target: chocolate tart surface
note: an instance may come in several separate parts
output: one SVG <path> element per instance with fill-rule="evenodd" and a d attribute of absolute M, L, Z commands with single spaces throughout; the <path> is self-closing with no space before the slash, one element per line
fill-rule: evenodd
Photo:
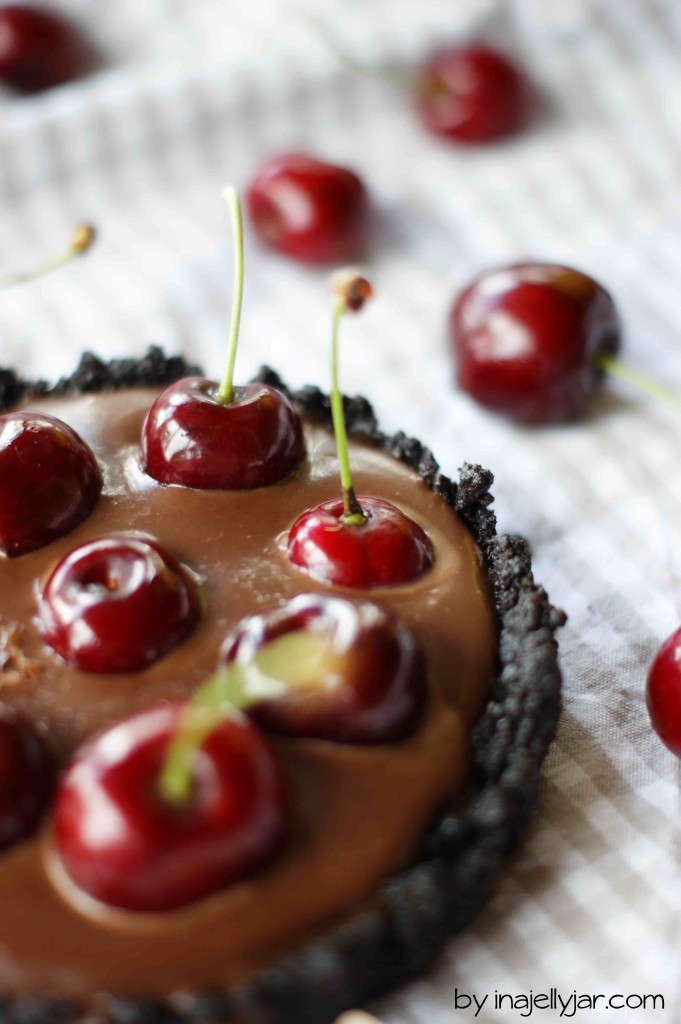
<path fill-rule="evenodd" d="M 496 536 L 494 514 L 489 510 L 491 475 L 478 467 L 464 466 L 457 484 L 442 476 L 431 453 L 415 440 L 381 433 L 368 402 L 359 398 L 346 401 L 347 426 L 355 439 L 389 455 L 408 468 L 465 523 L 481 552 L 497 615 L 499 634 L 496 678 L 489 702 L 473 731 L 473 783 L 464 801 L 458 803 L 456 812 L 441 814 L 422 832 L 417 850 L 400 870 L 387 876 L 377 892 L 353 913 L 300 945 L 297 952 L 276 957 L 274 965 L 258 969 L 221 992 L 217 976 L 215 991 L 182 991 L 166 1001 L 133 993 L 96 996 L 86 1010 L 70 1000 L 31 993 L 0 999 L 0 1022 L 102 1021 L 151 1023 L 232 1021 L 236 1024 L 328 1024 L 342 1010 L 387 991 L 426 967 L 446 937 L 465 925 L 484 900 L 498 868 L 521 834 L 535 798 L 541 764 L 554 732 L 559 708 L 560 681 L 554 632 L 563 619 L 532 580 L 528 547 L 518 538 Z M 37 399 L 162 386 L 192 371 L 181 359 L 166 359 L 158 349 L 151 349 L 144 359 L 105 363 L 86 355 L 75 374 L 54 386 L 20 381 L 11 371 L 0 371 L 0 409 Z M 309 422 L 330 427 L 329 400 L 316 387 L 289 394 Z M 67 748 L 81 738 L 67 721 L 60 741 Z M 283 387 L 276 375 L 264 369 L 258 379 Z M 144 963 L 139 963 L 139 977 L 144 978 Z"/>

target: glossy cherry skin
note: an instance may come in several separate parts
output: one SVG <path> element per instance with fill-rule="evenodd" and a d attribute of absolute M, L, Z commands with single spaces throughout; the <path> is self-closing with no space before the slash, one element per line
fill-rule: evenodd
<path fill-rule="evenodd" d="M 0 706 L 0 850 L 4 850 L 34 832 L 47 808 L 53 791 L 56 774 L 56 766 L 43 741 L 30 723 L 7 708 Z"/>
<path fill-rule="evenodd" d="M 59 562 L 45 583 L 38 601 L 38 615 L 45 642 L 70 665 L 82 671 L 100 673 L 123 673 L 144 669 L 182 641 L 194 628 L 200 613 L 200 600 L 197 586 L 186 570 L 155 541 L 142 535 L 118 534 L 90 541 L 74 549 Z"/>
<path fill-rule="evenodd" d="M 367 193 L 361 180 L 352 171 L 300 154 L 288 154 L 269 160 L 257 173 L 248 191 L 247 201 L 251 220 L 260 238 L 273 249 L 302 262 L 319 265 L 348 260 L 361 255 L 369 213 Z"/>
<path fill-rule="evenodd" d="M 547 423 L 579 417 L 604 376 L 597 359 L 618 353 L 621 342 L 621 326 L 612 298 L 595 280 L 576 270 L 555 264 L 523 263 L 483 272 L 459 294 L 450 316 L 450 339 L 457 366 L 459 387 L 485 407 L 522 423 Z"/>
<path fill-rule="evenodd" d="M 677 757 L 681 758 L 681 627 L 661 646 L 652 664 L 647 678 L 646 701 L 652 724 L 662 741 Z"/>
<path fill-rule="evenodd" d="M 227 404 L 217 401 L 217 384 L 202 378 L 185 378 L 169 386 L 153 404 L 143 425 L 141 443 L 141 460 L 144 471 L 162 483 L 177 484 L 198 489 L 240 490 L 268 486 L 290 475 L 304 459 L 305 451 L 300 418 L 292 404 L 282 392 L 266 384 L 251 384 L 235 388 L 233 401 Z"/>
<path fill-rule="evenodd" d="M 417 83 L 417 110 L 424 125 L 435 134 L 465 144 L 477 144 L 491 142 L 514 133 L 520 129 L 528 118 L 529 90 L 520 72 L 505 56 L 483 45 L 465 45 L 442 50 L 432 55 L 423 68 Z"/>
<path fill-rule="evenodd" d="M 161 795 L 159 779 L 168 747 L 185 705 L 174 703 L 157 706 L 131 717 L 96 736 L 78 752 L 58 786 L 53 813 L 55 843 L 64 871 L 76 886 L 103 903 L 133 911 L 159 912 L 174 909 L 212 894 L 260 868 L 278 852 L 283 839 L 285 811 L 284 783 L 278 764 L 260 732 L 237 712 L 217 725 L 202 744 L 195 759 L 192 794 L 185 803 L 171 804 Z"/>
<path fill-rule="evenodd" d="M 424 710 L 427 692 L 424 657 L 409 628 L 388 609 L 374 602 L 304 593 L 280 608 L 243 620 L 227 640 L 224 650 L 224 662 L 246 667 L 253 664 L 264 644 L 295 631 L 307 631 L 319 644 L 319 658 L 314 661 L 307 674 L 288 676 L 282 693 L 273 698 L 257 699 L 246 707 L 248 715 L 265 729 L 284 735 L 354 744 L 382 744 L 402 739 L 416 728 Z"/>
<path fill-rule="evenodd" d="M 62 15 L 50 11 L 43 7 L 6 4 L 0 6 L 0 79 L 24 92 L 34 92 L 53 87 L 75 78 L 84 71 L 89 60 L 84 41 L 74 26 L 64 19 Z"/>
<path fill-rule="evenodd" d="M 49 414 L 29 412 L 11 412 L 0 415 L 0 550 L 10 556 L 18 556 L 39 548 L 68 533 L 89 516 L 101 492 L 102 478 L 96 458 L 87 444 L 66 424 Z"/>
<path fill-rule="evenodd" d="M 315 579 L 338 586 L 359 589 L 367 589 L 406 583 L 418 577 L 432 565 L 434 558 L 433 546 L 425 531 L 415 522 L 390 503 L 382 499 L 371 497 L 359 497 L 358 501 L 367 519 L 362 526 L 347 525 L 341 522 L 343 504 L 341 499 L 327 501 L 303 513 L 294 523 L 288 536 L 287 551 L 290 561 L 306 571 Z"/>

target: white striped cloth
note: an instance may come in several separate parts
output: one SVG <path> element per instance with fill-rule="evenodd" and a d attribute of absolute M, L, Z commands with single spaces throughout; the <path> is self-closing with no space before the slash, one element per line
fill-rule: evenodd
<path fill-rule="evenodd" d="M 54 276 L 4 294 L 0 310 L 0 362 L 49 378 L 68 370 L 85 347 L 107 356 L 142 351 L 151 339 L 198 359 L 218 374 L 225 353 L 231 282 L 228 218 L 219 196 L 225 181 L 244 185 L 260 159 L 279 149 L 301 148 L 354 167 L 366 178 L 382 216 L 370 266 L 378 298 L 362 317 L 344 325 L 343 374 L 346 390 L 368 392 L 387 428 L 403 428 L 430 444 L 451 474 L 464 459 L 493 468 L 500 526 L 527 536 L 534 549 L 537 576 L 571 618 L 560 639 L 567 694 L 560 733 L 548 761 L 540 806 L 527 840 L 506 870 L 488 907 L 427 976 L 373 1009 L 388 1024 L 451 1024 L 474 1019 L 472 1011 L 455 1012 L 455 992 L 488 996 L 479 1024 L 521 1020 L 520 1011 L 494 1010 L 494 993 L 663 994 L 665 1010 L 581 1011 L 578 1021 L 681 1021 L 680 952 L 679 765 L 652 734 L 644 707 L 645 672 L 659 642 L 681 622 L 681 415 L 611 382 L 581 424 L 532 431 L 516 428 L 481 411 L 454 389 L 443 324 L 455 291 L 480 267 L 526 256 L 568 262 L 592 273 L 614 292 L 627 328 L 626 359 L 680 392 L 681 5 L 675 0 L 518 0 L 509 3 L 369 0 L 324 5 L 251 0 L 240 14 L 217 0 L 75 0 L 65 5 L 95 33 L 110 65 L 87 80 L 32 99 L 0 98 L 0 260 L 7 271 L 28 263 L 65 242 L 74 221 L 87 217 L 102 230 L 97 253 Z M 541 121 L 518 139 L 487 149 L 458 150 L 423 134 L 402 95 L 341 68 L 316 39 L 307 18 L 322 13 L 361 56 L 414 58 L 434 41 L 474 29 L 504 43 L 526 64 L 547 100 Z M 301 268 L 263 251 L 249 237 L 240 378 L 267 360 L 293 383 L 328 382 L 329 293 L 325 274 Z M 560 1020 L 557 1011 L 535 1009 L 533 1020 Z"/>

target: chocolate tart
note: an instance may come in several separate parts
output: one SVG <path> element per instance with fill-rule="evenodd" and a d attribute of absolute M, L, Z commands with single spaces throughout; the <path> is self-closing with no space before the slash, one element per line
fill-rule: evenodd
<path fill-rule="evenodd" d="M 169 978 L 168 965 L 147 964 L 134 952 L 127 976 L 139 978 L 138 995 L 129 982 L 110 994 L 96 980 L 106 976 L 106 964 L 94 967 L 88 999 L 75 997 L 65 973 L 63 984 L 38 986 L 18 980 L 10 995 L 0 997 L 0 1023 L 51 1024 L 82 1021 L 91 1024 L 294 1024 L 330 1024 L 341 1011 L 387 992 L 426 968 L 448 937 L 465 926 L 486 899 L 498 869 L 520 837 L 534 803 L 543 759 L 555 732 L 560 705 L 560 679 L 555 632 L 565 619 L 533 579 L 527 545 L 521 538 L 497 535 L 489 490 L 493 475 L 477 466 L 464 465 L 457 483 L 442 475 L 430 450 L 401 433 L 391 436 L 382 433 L 366 399 L 345 399 L 347 424 L 360 461 L 395 460 L 396 489 L 422 484 L 437 530 L 448 523 L 467 552 L 471 604 L 490 613 L 478 616 L 485 649 L 476 670 L 485 677 L 465 706 L 463 719 L 470 737 L 470 755 L 455 763 L 459 779 L 454 799 L 437 790 L 405 852 L 366 896 L 330 911 L 317 926 L 301 927 L 295 942 L 273 941 L 271 956 L 243 957 L 249 969 L 226 973 L 212 949 L 207 968 L 190 942 L 206 940 L 205 927 L 190 935 L 183 948 L 196 967 L 176 984 L 147 983 L 147 974 Z M 0 409 L 67 398 L 96 394 L 132 391 L 139 415 L 141 389 L 155 389 L 196 371 L 179 358 L 167 358 L 155 347 L 142 359 L 105 362 L 86 354 L 74 374 L 52 386 L 20 380 L 12 371 L 0 371 Z M 129 687 L 123 697 L 110 690 L 111 706 L 99 699 L 96 678 L 90 694 L 68 706 L 69 685 L 47 675 L 53 707 L 37 704 L 36 716 L 48 721 L 55 746 L 63 756 L 98 726 L 121 716 L 121 705 L 135 704 Z M 24 886 L 29 898 L 28 927 L 37 943 L 41 925 L 52 929 L 55 944 L 68 938 L 54 927 L 66 913 L 45 905 L 44 921 L 30 920 L 31 913 L 40 917 L 49 882 L 35 882 L 31 848 L 0 864 L 0 903 L 3 866 L 19 895 L 6 885 L 4 899 L 13 900 L 15 921 Z M 289 393 L 275 373 L 263 368 L 257 379 L 283 389 L 298 407 L 314 444 L 320 439 L 320 457 L 331 423 L 329 399 L 314 386 Z M 443 608 L 422 613 L 426 637 L 434 619 L 444 636 L 451 607 L 446 561 L 440 581 L 445 590 L 432 589 L 431 605 L 443 600 Z M 134 707 L 166 696 L 162 666 Z M 0 683 L 0 698 L 26 711 L 16 687 L 4 698 Z M 438 671 L 455 671 L 439 656 Z M 6 959 L 0 924 L 0 964 Z M 287 585 L 304 592 L 305 579 Z M 158 944 L 163 949 L 168 937 L 159 931 Z M 244 600 L 260 599 L 245 587 Z M 61 908 L 60 897 L 52 893 L 49 899 Z M 447 716 L 436 704 L 434 717 Z M 466 628 L 466 610 L 457 628 Z M 116 421 L 125 419 L 116 405 Z"/>

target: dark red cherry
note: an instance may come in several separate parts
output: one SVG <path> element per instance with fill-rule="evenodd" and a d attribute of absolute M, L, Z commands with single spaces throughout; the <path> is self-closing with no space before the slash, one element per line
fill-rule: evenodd
<path fill-rule="evenodd" d="M 0 79 L 20 90 L 27 92 L 34 92 L 53 87 L 75 78 L 85 70 L 89 59 L 84 41 L 74 26 L 61 15 L 46 8 L 3 3 L 0 7 Z"/>
<path fill-rule="evenodd" d="M 648 711 L 654 728 L 663 742 L 676 756 L 681 758 L 681 627 L 665 641 L 659 650 L 648 673 L 646 697 Z"/>
<path fill-rule="evenodd" d="M 248 191 L 248 205 L 252 223 L 262 240 L 272 248 L 288 256 L 310 264 L 326 264 L 351 259 L 361 254 L 368 215 L 368 200 L 364 184 L 352 171 L 300 154 L 288 154 L 271 159 L 259 170 Z"/>
<path fill-rule="evenodd" d="M 450 317 L 450 336 L 458 371 L 458 386 L 481 404 L 512 419 L 527 423 L 545 423 L 578 417 L 604 376 L 598 359 L 618 353 L 621 340 L 620 322 L 611 297 L 596 281 L 581 272 L 558 264 L 524 263 L 483 272 L 459 294 Z"/>
<path fill-rule="evenodd" d="M 55 764 L 43 742 L 30 723 L 7 708 L 0 706 L 0 851 L 31 834 L 39 824 L 51 798 L 56 774 Z"/>
<path fill-rule="evenodd" d="M 72 530 L 90 514 L 101 492 L 102 478 L 95 456 L 89 447 L 67 424 L 48 414 L 27 412 L 10 412 L 0 416 L 0 550 L 10 556 L 18 556 L 43 546 Z"/>
<path fill-rule="evenodd" d="M 417 109 L 424 125 L 435 134 L 466 144 L 475 144 L 493 141 L 514 133 L 523 126 L 528 114 L 529 91 L 522 75 L 507 57 L 484 45 L 463 45 L 444 49 L 432 55 L 423 68 L 416 85 Z"/>
<path fill-rule="evenodd" d="M 180 803 L 169 802 L 161 793 L 160 779 L 170 742 L 178 727 L 185 704 L 163 704 L 133 716 L 93 738 L 76 755 L 58 787 L 54 809 L 54 832 L 57 850 L 67 876 L 82 890 L 103 903 L 134 911 L 166 911 L 207 896 L 255 871 L 273 857 L 281 846 L 284 828 L 284 786 L 279 766 L 260 732 L 238 713 L 217 723 L 202 743 L 192 767 L 192 784 L 189 798 Z"/>
<path fill-rule="evenodd" d="M 244 704 L 249 715 L 262 727 L 281 734 L 356 744 L 376 744 L 400 740 L 417 726 L 427 699 L 424 658 L 410 630 L 388 609 L 373 602 L 307 594 L 296 597 L 281 608 L 245 619 L 225 643 L 225 662 L 244 669 Z M 263 646 L 282 636 L 296 642 L 286 658 L 282 651 Z M 263 697 L 262 674 L 273 679 L 273 695 Z"/>
<path fill-rule="evenodd" d="M 141 535 L 121 534 L 90 541 L 74 549 L 58 563 L 42 589 L 38 604 L 38 616 L 46 643 L 69 664 L 82 671 L 102 673 L 121 673 L 143 669 L 173 648 L 192 631 L 199 617 L 200 603 L 197 586 L 186 570 L 156 542 Z"/>
<path fill-rule="evenodd" d="M 218 400 L 216 383 L 200 378 L 186 378 L 169 386 L 153 404 L 142 429 L 141 450 L 142 466 L 148 474 L 161 482 L 179 484 L 192 488 L 238 490 L 270 485 L 290 475 L 303 460 L 305 453 L 301 423 L 297 412 L 283 393 L 266 384 L 250 384 L 235 388 L 233 400 L 227 404 Z"/>
<path fill-rule="evenodd" d="M 307 571 L 313 578 L 342 587 L 364 589 L 406 583 L 419 576 L 431 566 L 434 558 L 432 543 L 423 529 L 414 521 L 389 502 L 375 497 L 358 497 L 358 501 L 366 520 L 361 526 L 342 523 L 344 511 L 342 499 L 327 501 L 303 513 L 291 527 L 287 544 L 288 558 L 296 565 Z"/>

